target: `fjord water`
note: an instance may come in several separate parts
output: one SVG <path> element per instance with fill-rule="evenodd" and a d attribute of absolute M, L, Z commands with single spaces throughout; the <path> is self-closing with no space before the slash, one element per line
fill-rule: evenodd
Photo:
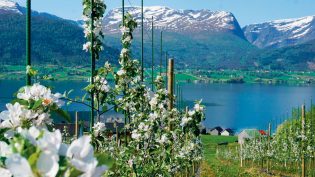
<path fill-rule="evenodd" d="M 221 126 L 227 128 L 232 128 L 238 130 L 245 128 L 253 128 L 266 129 L 268 122 L 274 119 L 274 123 L 278 122 L 286 116 L 291 113 L 291 109 L 305 103 L 309 106 L 311 98 L 315 98 L 315 86 L 270 85 L 252 84 L 196 84 L 188 83 L 182 85 L 183 93 L 183 99 L 187 101 L 191 102 L 202 98 L 204 103 L 206 104 L 206 116 L 207 118 L 203 125 L 209 128 L 216 126 Z M 41 83 L 47 86 L 51 86 L 55 93 L 56 92 L 64 93 L 64 91 L 74 90 L 70 96 L 74 97 L 79 95 L 81 96 L 85 93 L 81 89 L 87 85 L 87 82 L 73 81 L 59 81 L 57 82 L 47 82 Z M 24 81 L 0 81 L 0 110 L 5 109 L 5 104 L 11 100 L 13 95 L 24 83 Z M 70 111 L 77 110 L 88 110 L 88 108 L 78 104 L 73 104 L 65 108 Z"/>

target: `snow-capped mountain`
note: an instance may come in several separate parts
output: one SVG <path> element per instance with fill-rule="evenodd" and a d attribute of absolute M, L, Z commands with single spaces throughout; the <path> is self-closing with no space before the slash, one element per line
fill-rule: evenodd
<path fill-rule="evenodd" d="M 171 32 L 188 33 L 211 32 L 231 32 L 243 36 L 240 26 L 233 14 L 229 12 L 222 11 L 198 10 L 177 10 L 162 6 L 151 6 L 147 7 L 144 7 L 144 24 L 146 29 L 151 29 L 152 16 L 154 16 L 154 24 L 155 28 L 162 30 Z M 118 27 L 121 22 L 122 14 L 122 8 L 117 8 L 108 12 L 104 19 L 104 29 L 106 32 L 115 33 L 119 32 Z M 125 10 L 129 13 L 141 24 L 141 7 L 126 7 Z"/>
<path fill-rule="evenodd" d="M 21 9 L 22 8 L 18 5 L 19 4 L 15 2 L 10 0 L 0 0 L 0 13 L 3 12 L 12 12 L 22 14 Z"/>
<path fill-rule="evenodd" d="M 315 39 L 315 16 L 308 16 L 306 17 L 291 19 L 277 20 L 263 23 L 259 24 L 254 24 L 246 26 L 243 29 L 246 38 L 250 42 L 260 48 L 264 48 L 268 47 L 275 48 L 289 46 L 298 44 L 306 42 Z"/>

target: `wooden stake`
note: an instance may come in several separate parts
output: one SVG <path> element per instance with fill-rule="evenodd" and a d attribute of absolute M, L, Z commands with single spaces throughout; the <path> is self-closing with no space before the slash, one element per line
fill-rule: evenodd
<path fill-rule="evenodd" d="M 75 135 L 76 139 L 77 139 L 79 135 L 78 128 L 78 112 L 75 112 Z"/>
<path fill-rule="evenodd" d="M 301 162 L 302 160 L 301 168 L 302 172 L 301 177 L 305 177 L 306 176 L 305 171 L 306 173 L 305 168 L 305 158 L 304 149 L 305 151 L 304 144 L 305 128 L 305 105 L 302 105 L 302 120 L 301 118 L 302 122 L 302 157 Z"/>
<path fill-rule="evenodd" d="M 240 153 L 241 151 L 240 155 L 240 159 L 241 167 L 243 167 L 243 154 L 242 156 L 243 149 L 243 145 L 241 142 L 240 147 Z"/>
<path fill-rule="evenodd" d="M 168 106 L 170 111 L 171 109 L 172 111 L 174 104 L 173 106 L 174 98 L 174 61 L 173 59 L 169 59 L 168 62 L 168 92 L 170 101 Z"/>

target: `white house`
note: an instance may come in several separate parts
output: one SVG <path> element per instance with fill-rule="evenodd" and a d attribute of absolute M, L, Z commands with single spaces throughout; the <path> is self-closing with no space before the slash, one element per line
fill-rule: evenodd
<path fill-rule="evenodd" d="M 233 136 L 234 134 L 233 130 L 228 128 L 229 129 L 225 129 L 225 130 L 221 132 L 221 136 Z"/>
<path fill-rule="evenodd" d="M 211 135 L 221 135 L 221 132 L 224 130 L 220 127 L 215 127 L 211 129 L 210 132 Z"/>

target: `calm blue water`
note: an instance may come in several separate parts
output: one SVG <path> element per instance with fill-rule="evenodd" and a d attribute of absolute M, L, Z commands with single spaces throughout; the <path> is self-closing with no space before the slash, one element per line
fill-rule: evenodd
<path fill-rule="evenodd" d="M 183 98 L 188 101 L 194 101 L 202 98 L 204 103 L 206 103 L 206 121 L 204 122 L 205 126 L 210 128 L 217 125 L 236 129 L 249 128 L 253 128 L 266 129 L 268 122 L 272 120 L 277 121 L 284 118 L 287 114 L 291 112 L 292 107 L 297 107 L 305 102 L 309 105 L 311 98 L 315 96 L 315 86 L 300 86 L 278 85 L 241 84 L 185 84 L 183 87 Z M 0 110 L 5 109 L 5 103 L 9 102 L 13 95 L 24 83 L 24 81 L 0 81 Z M 62 93 L 68 90 L 74 89 L 73 96 L 79 95 L 83 95 L 84 91 L 80 90 L 88 83 L 76 81 L 65 81 L 63 82 L 46 82 L 45 85 L 53 85 L 53 90 Z M 85 107 L 80 105 L 73 104 L 67 108 L 69 111 L 74 110 L 89 110 Z"/>

